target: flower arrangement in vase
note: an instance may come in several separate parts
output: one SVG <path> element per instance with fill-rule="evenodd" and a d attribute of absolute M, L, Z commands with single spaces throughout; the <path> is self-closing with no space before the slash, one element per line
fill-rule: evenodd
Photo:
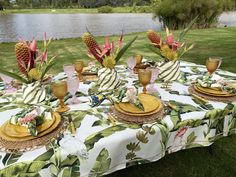
<path fill-rule="evenodd" d="M 82 39 L 88 49 L 88 56 L 95 59 L 100 63 L 103 68 L 98 71 L 98 83 L 99 87 L 98 91 L 104 91 L 111 90 L 118 87 L 120 85 L 120 81 L 119 76 L 116 70 L 115 71 L 115 66 L 117 63 L 136 39 L 137 37 L 138 36 L 135 37 L 124 46 L 122 48 L 123 38 L 123 33 L 119 38 L 118 42 L 113 42 L 115 41 L 110 42 L 109 37 L 105 37 L 105 43 L 103 46 L 99 46 L 95 38 L 90 32 L 87 32 L 83 34 Z"/>
<path fill-rule="evenodd" d="M 42 84 L 45 78 L 46 73 L 56 64 L 55 60 L 54 60 L 56 56 L 51 57 L 53 58 L 48 59 L 48 47 L 51 42 L 50 38 L 47 42 L 46 37 L 46 32 L 44 35 L 44 47 L 43 52 L 37 49 L 37 42 L 35 39 L 31 42 L 27 42 L 23 40 L 20 40 L 15 46 L 16 59 L 18 67 L 20 74 L 18 74 L 14 72 L 10 72 L 4 69 L 0 68 L 0 73 L 11 77 L 17 80 L 22 83 L 23 83 L 22 90 L 23 94 L 23 102 L 27 104 L 36 104 L 41 102 L 45 100 L 46 96 L 46 90 L 44 85 Z"/>
<path fill-rule="evenodd" d="M 191 28 L 197 19 L 197 16 L 180 34 L 177 40 L 175 40 L 174 35 L 170 32 L 168 28 L 166 26 L 166 38 L 164 39 L 156 32 L 152 30 L 147 31 L 147 35 L 148 39 L 152 42 L 148 46 L 148 48 L 159 56 L 162 60 L 161 62 L 157 63 L 157 67 L 160 71 L 159 76 L 159 78 L 165 82 L 174 81 L 180 79 L 181 75 L 179 66 L 180 64 L 179 60 L 181 59 L 183 55 L 194 47 L 194 45 L 192 44 L 188 45 L 183 39 L 186 34 Z"/>

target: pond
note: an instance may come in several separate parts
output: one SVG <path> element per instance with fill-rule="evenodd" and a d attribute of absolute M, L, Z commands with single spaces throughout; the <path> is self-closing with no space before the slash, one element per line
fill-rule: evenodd
<path fill-rule="evenodd" d="M 152 14 L 122 14 L 117 14 L 18 14 L 0 15 L 0 42 L 7 42 L 16 41 L 20 38 L 23 38 L 27 40 L 31 40 L 34 36 L 38 39 L 42 39 L 43 33 L 47 31 L 47 35 L 57 38 L 71 38 L 80 37 L 86 30 L 86 28 L 95 35 L 106 35 L 121 34 L 122 30 L 123 30 L 125 34 L 136 32 L 141 32 L 150 29 L 158 30 L 162 27 L 158 19 L 152 19 Z M 236 12 L 231 12 L 222 14 L 219 19 L 219 26 L 236 26 Z"/>

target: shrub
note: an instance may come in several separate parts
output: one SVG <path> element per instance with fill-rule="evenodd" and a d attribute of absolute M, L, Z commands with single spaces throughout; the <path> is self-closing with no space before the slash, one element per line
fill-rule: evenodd
<path fill-rule="evenodd" d="M 109 6 L 103 6 L 99 8 L 98 9 L 98 13 L 112 13 L 113 12 L 113 8 Z"/>
<path fill-rule="evenodd" d="M 137 9 L 138 12 L 141 13 L 152 13 L 153 11 L 152 7 L 150 6 L 138 6 Z"/>
<path fill-rule="evenodd" d="M 218 18 L 219 15 L 223 12 L 224 8 L 225 0 L 177 0 L 179 1 L 173 0 L 163 0 L 154 7 L 154 16 L 159 18 L 160 21 L 170 28 L 175 29 L 183 28 L 193 20 L 197 15 L 198 17 L 198 21 L 197 19 L 196 27 L 201 28 L 207 28 L 213 25 L 217 22 Z"/>

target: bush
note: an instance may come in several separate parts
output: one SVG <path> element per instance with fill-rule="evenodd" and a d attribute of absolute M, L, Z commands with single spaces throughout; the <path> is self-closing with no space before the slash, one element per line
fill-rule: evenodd
<path fill-rule="evenodd" d="M 172 29 L 177 29 L 187 27 L 185 26 L 191 22 L 197 15 L 198 17 L 198 21 L 197 19 L 196 27 L 201 28 L 206 28 L 210 27 L 216 23 L 218 19 L 218 16 L 223 12 L 225 3 L 227 1 L 223 0 L 196 0 L 198 1 L 192 0 L 163 0 L 157 5 L 156 5 L 154 9 L 154 13 L 155 17 L 159 17 L 160 21 L 164 23 L 164 25 L 165 25 Z"/>
<path fill-rule="evenodd" d="M 152 13 L 153 11 L 152 7 L 150 6 L 138 6 L 137 9 L 138 12 L 141 13 Z"/>
<path fill-rule="evenodd" d="M 112 13 L 113 12 L 113 8 L 109 6 L 103 6 L 99 8 L 98 9 L 98 13 Z"/>

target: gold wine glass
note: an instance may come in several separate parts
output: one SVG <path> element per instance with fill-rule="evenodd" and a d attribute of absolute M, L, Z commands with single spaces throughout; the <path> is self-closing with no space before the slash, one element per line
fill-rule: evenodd
<path fill-rule="evenodd" d="M 146 86 L 150 83 L 152 73 L 151 70 L 145 69 L 139 69 L 138 72 L 138 77 L 140 82 L 143 86 L 143 93 L 145 93 L 146 95 L 147 90 Z"/>
<path fill-rule="evenodd" d="M 220 66 L 222 62 L 222 59 L 220 58 L 210 58 L 206 60 L 206 67 L 210 75 L 212 75 Z"/>
<path fill-rule="evenodd" d="M 56 112 L 62 113 L 68 111 L 70 108 L 69 107 L 65 105 L 64 100 L 64 98 L 67 94 L 68 90 L 67 86 L 67 82 L 65 81 L 58 81 L 60 82 L 56 82 L 52 83 L 52 91 L 54 95 L 55 96 L 59 99 L 60 103 L 59 107 L 56 110 Z"/>
<path fill-rule="evenodd" d="M 143 56 L 138 54 L 136 56 L 135 54 L 136 65 L 140 65 L 142 62 Z"/>
<path fill-rule="evenodd" d="M 75 71 L 77 72 L 79 80 L 82 81 L 83 81 L 82 70 L 83 72 L 84 62 L 80 60 L 77 60 L 75 63 Z"/>

